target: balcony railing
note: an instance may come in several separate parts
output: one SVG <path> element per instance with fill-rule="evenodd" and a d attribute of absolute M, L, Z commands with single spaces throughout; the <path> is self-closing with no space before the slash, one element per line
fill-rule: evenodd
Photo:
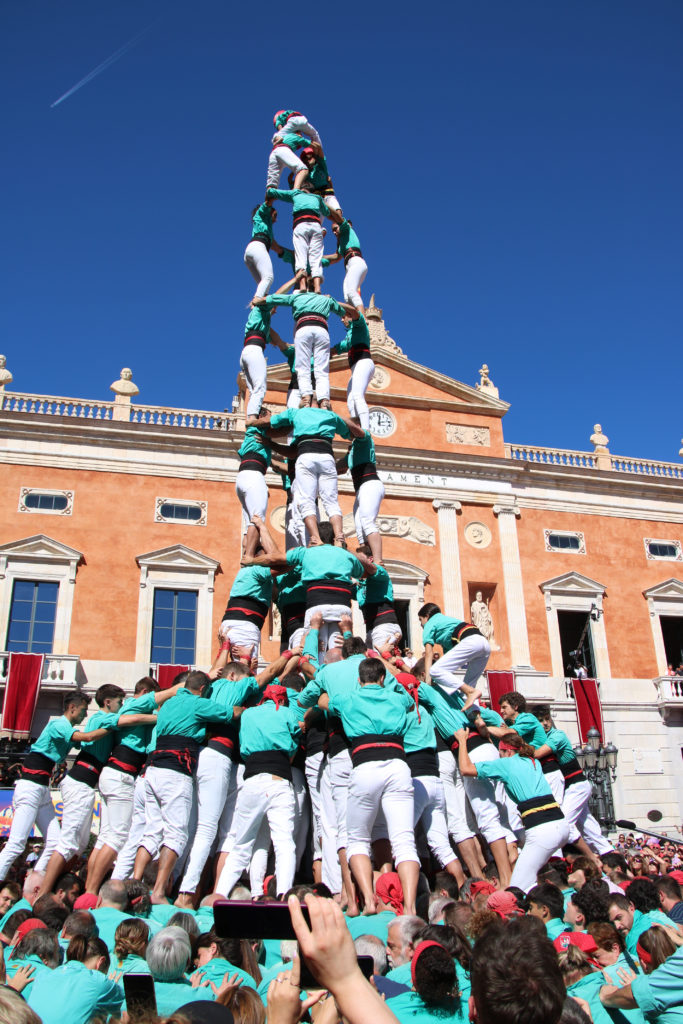
<path fill-rule="evenodd" d="M 80 670 L 80 657 L 76 655 L 59 655 L 47 654 L 44 660 L 41 681 L 41 688 L 57 690 L 71 689 L 81 685 L 83 681 L 79 678 Z M 0 687 L 6 686 L 9 661 L 9 652 L 0 652 Z"/>
<path fill-rule="evenodd" d="M 505 457 L 514 460 L 552 466 L 564 466 L 580 468 L 607 468 L 615 472 L 664 478 L 683 479 L 683 465 L 659 461 L 618 456 L 607 453 L 601 454 L 555 448 L 507 443 L 505 447 Z"/>
<path fill-rule="evenodd" d="M 666 675 L 664 676 L 656 677 L 653 682 L 657 690 L 658 700 L 661 703 L 666 703 L 682 707 L 683 709 L 683 677 Z"/>

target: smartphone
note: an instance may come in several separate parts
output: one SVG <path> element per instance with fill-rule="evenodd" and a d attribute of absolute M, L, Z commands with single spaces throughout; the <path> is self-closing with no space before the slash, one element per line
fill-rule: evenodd
<path fill-rule="evenodd" d="M 244 901 L 218 901 L 213 905 L 214 917 L 214 925 L 216 932 L 221 938 L 272 939 L 296 939 L 287 903 L 275 902 L 271 903 Z M 302 904 L 301 908 L 306 923 L 310 928 L 310 917 L 307 905 Z"/>
<path fill-rule="evenodd" d="M 300 985 L 301 989 L 308 990 L 320 988 L 320 985 L 305 959 L 301 957 L 300 976 Z M 374 972 L 374 962 L 372 956 L 362 955 L 357 957 L 358 964 L 365 978 L 369 979 Z"/>
<path fill-rule="evenodd" d="M 123 976 L 123 983 L 127 1012 L 131 1022 L 150 1015 L 156 1015 L 157 1008 L 153 978 L 149 974 L 139 973 L 128 973 Z"/>

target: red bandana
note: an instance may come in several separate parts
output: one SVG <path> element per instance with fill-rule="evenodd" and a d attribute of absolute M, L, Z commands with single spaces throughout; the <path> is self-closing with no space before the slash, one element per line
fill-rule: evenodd
<path fill-rule="evenodd" d="M 263 703 L 268 700 L 272 700 L 275 704 L 278 710 L 283 706 L 288 706 L 288 692 L 285 686 L 274 684 L 269 684 L 264 690 L 262 699 L 260 703 Z"/>

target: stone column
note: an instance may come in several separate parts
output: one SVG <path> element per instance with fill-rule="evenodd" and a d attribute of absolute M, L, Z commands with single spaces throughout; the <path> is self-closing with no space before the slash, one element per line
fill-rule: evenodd
<path fill-rule="evenodd" d="M 517 506 L 493 505 L 493 512 L 498 518 L 498 523 L 508 621 L 512 667 L 517 668 L 531 668 L 520 557 L 515 518 L 521 514 Z"/>
<path fill-rule="evenodd" d="M 461 502 L 436 499 L 432 504 L 438 515 L 439 541 L 443 586 L 443 613 L 461 620 L 465 618 L 463 600 L 458 537 L 457 514 L 462 508 Z"/>

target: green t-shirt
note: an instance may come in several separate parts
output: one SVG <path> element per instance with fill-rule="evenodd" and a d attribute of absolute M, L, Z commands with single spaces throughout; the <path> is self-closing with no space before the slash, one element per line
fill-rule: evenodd
<path fill-rule="evenodd" d="M 362 579 L 364 569 L 358 558 L 346 549 L 328 544 L 323 544 L 310 548 L 296 547 L 287 551 L 286 558 L 290 566 L 299 572 L 301 579 L 304 583 L 326 580 L 337 580 Z"/>
<path fill-rule="evenodd" d="M 368 735 L 405 736 L 408 726 L 408 713 L 413 700 L 404 692 L 400 693 L 377 684 L 367 684 L 352 692 L 329 695 L 329 712 L 337 715 L 341 718 L 346 735 L 350 738 Z"/>
<path fill-rule="evenodd" d="M 51 720 L 31 748 L 31 752 L 40 754 L 56 763 L 62 761 L 67 755 L 72 746 L 77 745 L 72 742 L 73 733 L 80 731 L 80 726 L 74 725 L 63 715 L 58 718 Z"/>
<path fill-rule="evenodd" d="M 200 697 L 183 687 L 176 695 L 168 700 L 160 707 L 157 718 L 157 738 L 174 735 L 191 738 L 201 742 L 205 736 L 205 725 L 215 722 L 229 723 L 233 718 L 232 708 L 225 708 L 209 699 Z"/>
<path fill-rule="evenodd" d="M 246 758 L 252 754 L 271 750 L 285 752 L 290 759 L 297 751 L 302 734 L 299 724 L 303 717 L 299 709 L 291 706 L 282 706 L 277 708 L 273 701 L 268 700 L 252 708 L 247 708 L 243 713 L 240 720 L 240 750 L 242 757 Z"/>
<path fill-rule="evenodd" d="M 445 654 L 454 646 L 452 638 L 454 633 L 458 627 L 462 625 L 462 621 L 445 615 L 441 613 L 437 613 L 431 616 L 423 628 L 423 644 L 441 645 Z"/>
<path fill-rule="evenodd" d="M 310 213 L 320 217 L 330 217 L 330 211 L 320 195 L 299 189 L 285 190 L 271 188 L 267 189 L 267 198 L 285 201 L 293 204 L 293 212 L 295 216 L 299 214 Z"/>
<path fill-rule="evenodd" d="M 389 575 L 383 566 L 378 565 L 375 573 L 364 578 L 358 586 L 358 603 L 361 608 L 368 604 L 377 604 L 393 601 L 393 586 Z"/>
<path fill-rule="evenodd" d="M 349 248 L 354 248 L 360 249 L 360 244 L 358 236 L 348 220 L 344 219 L 339 227 L 338 244 L 338 251 L 344 256 Z"/>
<path fill-rule="evenodd" d="M 554 802 L 554 798 L 538 761 L 515 754 L 509 757 L 502 757 L 495 760 L 477 763 L 477 775 L 481 778 L 496 779 L 502 781 L 505 789 L 509 796 L 517 803 L 537 797 L 547 796 L 550 802 Z"/>
<path fill-rule="evenodd" d="M 291 307 L 295 320 L 307 314 L 313 314 L 328 318 L 331 312 L 336 313 L 340 318 L 345 315 L 345 311 L 338 301 L 331 296 L 317 293 L 296 291 L 292 294 L 269 295 L 258 308 L 271 309 L 279 305 L 287 305 Z"/>
<path fill-rule="evenodd" d="M 331 442 L 337 434 L 346 439 L 352 436 L 346 423 L 336 414 L 330 410 L 309 408 L 305 408 L 289 409 L 277 414 L 271 418 L 270 425 L 272 429 L 288 426 L 292 428 L 293 440 L 295 444 L 303 437 L 317 437 Z"/>
<path fill-rule="evenodd" d="M 265 459 L 267 467 L 271 465 L 271 450 L 264 429 L 256 426 L 247 426 L 245 433 L 245 437 L 243 442 L 238 451 L 238 455 L 242 458 L 251 453 L 256 453 Z"/>
<path fill-rule="evenodd" d="M 241 568 L 236 575 L 230 591 L 230 598 L 248 597 L 261 603 L 270 606 L 272 598 L 272 588 L 273 584 L 271 570 L 267 567 L 255 565 Z"/>

